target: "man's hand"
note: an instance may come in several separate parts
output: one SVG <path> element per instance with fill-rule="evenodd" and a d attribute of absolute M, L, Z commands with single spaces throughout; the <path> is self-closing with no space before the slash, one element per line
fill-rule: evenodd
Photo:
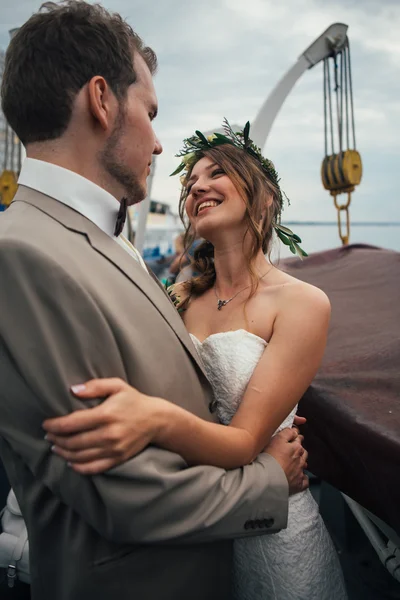
<path fill-rule="evenodd" d="M 300 427 L 298 426 L 304 425 L 307 421 L 307 419 L 298 415 L 295 415 L 292 427 L 297 428 L 299 434 L 300 432 L 298 428 Z"/>
<path fill-rule="evenodd" d="M 307 489 L 308 485 L 308 477 L 304 474 L 304 470 L 307 466 L 307 461 L 308 453 L 302 446 L 303 436 L 299 435 L 295 429 L 284 429 L 273 437 L 264 451 L 274 457 L 284 470 L 289 484 L 289 494 L 291 495 Z"/>

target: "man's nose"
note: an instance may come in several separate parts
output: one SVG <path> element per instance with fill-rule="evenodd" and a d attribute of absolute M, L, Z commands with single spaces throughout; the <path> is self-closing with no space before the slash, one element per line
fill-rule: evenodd
<path fill-rule="evenodd" d="M 157 137 L 155 143 L 153 154 L 158 155 L 162 153 L 163 149 L 161 143 Z"/>

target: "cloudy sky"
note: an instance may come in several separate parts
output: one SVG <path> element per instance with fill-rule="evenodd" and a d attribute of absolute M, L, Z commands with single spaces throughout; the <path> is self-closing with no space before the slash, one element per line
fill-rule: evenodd
<path fill-rule="evenodd" d="M 165 151 L 158 160 L 152 196 L 177 207 L 179 179 L 167 177 L 177 164 L 174 154 L 180 147 L 182 139 L 197 129 L 209 130 L 219 126 L 223 117 L 240 124 L 253 120 L 263 102 L 278 81 L 310 44 L 333 22 L 342 22 L 349 26 L 348 34 L 351 44 L 357 144 L 363 160 L 364 174 L 361 184 L 352 199 L 352 219 L 360 221 L 400 221 L 398 182 L 400 155 L 400 2 L 396 0 L 337 0 L 329 3 L 323 0 L 201 0 L 102 0 L 107 9 L 120 12 L 133 27 L 158 54 L 160 68 L 155 81 L 160 107 L 155 127 Z M 335 220 L 331 198 L 320 183 L 320 167 L 324 150 L 323 125 L 322 64 L 305 73 L 287 99 L 275 122 L 264 152 L 274 162 L 281 176 L 282 187 L 293 203 L 285 212 L 285 220 Z M 9 29 L 20 26 L 41 4 L 35 0 L 19 0 L 15 2 L 0 1 L 0 47 L 6 49 Z"/>

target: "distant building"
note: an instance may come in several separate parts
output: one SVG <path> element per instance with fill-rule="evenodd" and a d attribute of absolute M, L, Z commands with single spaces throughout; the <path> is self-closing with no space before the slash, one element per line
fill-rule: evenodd
<path fill-rule="evenodd" d="M 150 200 L 150 209 L 147 218 L 147 222 L 143 250 L 143 257 L 147 260 L 156 259 L 162 256 L 167 256 L 175 253 L 174 241 L 178 234 L 183 231 L 183 227 L 178 215 L 172 213 L 171 208 L 168 204 L 154 200 Z M 137 227 L 139 216 L 139 205 L 133 205 L 129 210 L 133 233 L 134 234 Z"/>

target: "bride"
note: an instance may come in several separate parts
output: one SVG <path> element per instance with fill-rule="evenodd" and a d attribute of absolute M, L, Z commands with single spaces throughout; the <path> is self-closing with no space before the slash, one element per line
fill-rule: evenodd
<path fill-rule="evenodd" d="M 269 256 L 274 233 L 297 254 L 305 256 L 298 237 L 279 223 L 284 200 L 273 163 L 263 157 L 249 137 L 249 125 L 236 134 L 225 121 L 225 133 L 204 137 L 200 132 L 185 141 L 181 153 L 182 161 L 175 173 L 183 171 L 180 211 L 187 214 L 186 243 L 188 247 L 196 236 L 206 239 L 194 254 L 194 270 L 201 274 L 192 280 L 176 285 L 171 294 L 202 360 L 216 398 L 210 410 L 216 410 L 221 424 L 209 423 L 164 400 L 145 396 L 119 380 L 93 380 L 76 393 L 82 398 L 109 396 L 106 421 L 95 408 L 85 412 L 83 431 L 91 430 L 89 448 L 82 433 L 75 430 L 73 445 L 49 429 L 48 438 L 54 442 L 54 451 L 66 458 L 78 472 L 92 474 L 124 461 L 141 449 L 132 444 L 135 416 L 145 404 L 153 403 L 158 425 L 152 433 L 150 442 L 182 455 L 189 464 L 209 464 L 230 469 L 250 463 L 265 448 L 276 431 L 292 425 L 298 402 L 316 374 L 325 348 L 331 305 L 322 291 L 279 270 L 265 256 Z M 339 564 L 333 545 L 309 489 L 290 497 L 287 529 L 273 535 L 264 535 L 236 540 L 234 548 L 233 597 L 239 600 L 345 600 L 346 594 Z M 112 427 L 119 435 L 105 435 Z M 110 442 L 94 443 L 96 437 Z"/>

